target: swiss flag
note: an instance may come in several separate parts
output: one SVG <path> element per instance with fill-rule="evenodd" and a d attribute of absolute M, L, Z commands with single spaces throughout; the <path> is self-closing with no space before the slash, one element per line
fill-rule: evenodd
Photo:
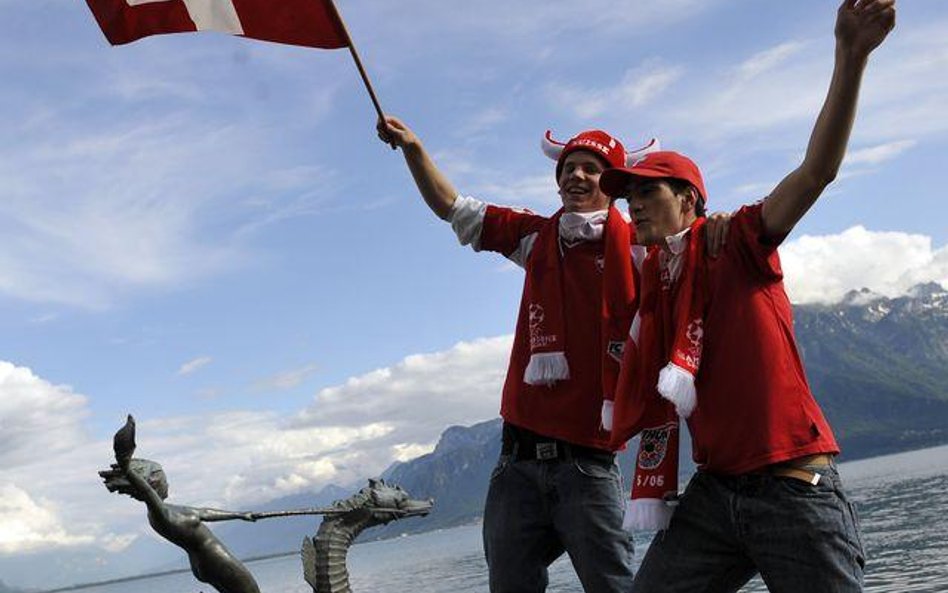
<path fill-rule="evenodd" d="M 150 35 L 211 30 L 263 40 L 296 45 L 328 49 L 342 48 L 350 45 L 346 33 L 337 16 L 331 0 L 86 0 L 108 41 L 113 45 L 125 44 Z"/>

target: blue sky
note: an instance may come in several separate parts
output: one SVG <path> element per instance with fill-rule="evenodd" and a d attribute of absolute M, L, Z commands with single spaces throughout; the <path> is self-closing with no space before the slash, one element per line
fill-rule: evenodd
<path fill-rule="evenodd" d="M 164 463 L 176 501 L 238 507 L 334 483 L 352 483 L 430 449 L 445 426 L 494 417 L 523 276 L 500 257 L 466 251 L 420 201 L 401 158 L 374 138 L 375 115 L 347 52 L 294 48 L 209 33 L 153 37 L 125 47 L 109 48 L 83 2 L 64 0 L 0 0 L 0 129 L 7 140 L 0 149 L 0 236 L 0 560 L 0 580 L 45 587 L 147 566 L 130 556 L 135 541 L 149 540 L 139 507 L 104 491 L 94 473 L 109 462 L 111 435 L 129 411 L 139 417 L 139 454 Z M 657 135 L 668 148 L 691 154 L 704 168 L 712 209 L 728 210 L 760 198 L 799 161 L 832 69 L 834 3 L 822 0 L 764 3 L 745 0 L 446 2 L 433 0 L 339 1 L 385 109 L 410 123 L 462 193 L 551 213 L 557 204 L 551 164 L 538 148 L 547 127 L 562 139 L 590 126 L 610 130 L 631 146 Z M 942 174 L 948 161 L 948 9 L 943 0 L 902 0 L 897 29 L 870 63 L 849 158 L 840 177 L 782 248 L 789 291 L 796 302 L 830 302 L 863 285 L 892 297 L 923 281 L 948 282 L 948 242 Z M 28 569 L 54 559 L 62 565 L 56 574 L 28 575 Z"/>

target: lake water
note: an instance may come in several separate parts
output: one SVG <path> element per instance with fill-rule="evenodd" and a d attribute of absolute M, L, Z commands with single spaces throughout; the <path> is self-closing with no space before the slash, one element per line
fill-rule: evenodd
<path fill-rule="evenodd" d="M 942 593 L 948 591 L 948 446 L 840 464 L 840 471 L 850 495 L 858 504 L 867 556 L 866 591 L 877 593 L 913 592 Z M 467 526 L 425 534 L 354 546 L 350 552 L 349 565 L 353 590 L 369 593 L 379 591 L 412 591 L 418 593 L 458 593 L 487 591 L 486 570 L 480 544 L 480 526 Z M 302 578 L 298 557 L 283 557 L 248 564 L 265 593 L 312 593 Z M 184 573 L 82 589 L 86 593 L 212 593 L 209 588 L 194 580 L 190 574 Z M 582 591 L 565 555 L 551 567 L 550 592 L 570 593 Z M 647 548 L 650 534 L 636 536 L 636 556 L 639 561 Z M 742 590 L 749 592 L 767 591 L 757 579 Z"/>

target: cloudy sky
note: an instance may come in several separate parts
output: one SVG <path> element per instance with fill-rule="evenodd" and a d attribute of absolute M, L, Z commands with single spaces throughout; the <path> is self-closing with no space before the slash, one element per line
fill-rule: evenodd
<path fill-rule="evenodd" d="M 110 461 L 110 437 L 130 412 L 139 419 L 139 454 L 164 464 L 175 501 L 245 508 L 276 497 L 356 481 L 429 450 L 444 427 L 494 418 L 523 276 L 497 256 L 470 253 L 422 204 L 400 157 L 374 138 L 374 113 L 347 53 L 280 46 L 209 33 L 155 37 L 121 48 L 108 47 L 84 3 L 73 0 L 0 0 L 0 129 L 7 140 L 0 147 L 0 563 L 0 581 L 44 587 L 127 572 L 148 562 L 128 558 L 146 532 L 138 504 L 107 493 L 95 476 Z M 610 130 L 632 146 L 658 135 L 666 147 L 692 154 L 705 170 L 712 209 L 729 210 L 763 196 L 800 158 L 832 67 L 834 3 L 826 0 L 763 3 L 751 0 L 445 2 L 441 0 L 351 0 L 339 2 L 386 109 L 412 125 L 462 193 L 551 213 L 557 203 L 551 163 L 539 152 L 539 138 L 548 127 L 561 139 L 591 126 Z M 892 297 L 925 280 L 948 283 L 948 225 L 944 223 L 948 128 L 948 9 L 943 0 L 901 0 L 898 29 L 870 63 L 851 150 L 841 176 L 781 249 L 795 302 L 829 302 L 863 286 Z M 55 560 L 58 570 L 29 573 Z"/>

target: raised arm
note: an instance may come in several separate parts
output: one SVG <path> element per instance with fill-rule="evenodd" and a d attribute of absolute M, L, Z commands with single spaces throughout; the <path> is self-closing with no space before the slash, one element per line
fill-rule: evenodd
<path fill-rule="evenodd" d="M 113 438 L 113 448 L 117 464 L 112 467 L 117 468 L 125 477 L 133 489 L 138 492 L 141 500 L 146 503 L 150 511 L 160 514 L 164 508 L 163 500 L 147 480 L 132 467 L 132 456 L 136 448 L 136 423 L 134 417 L 129 414 L 124 425 L 115 434 Z M 111 472 L 100 473 L 103 477 L 107 477 Z"/>
<path fill-rule="evenodd" d="M 377 127 L 379 138 L 386 143 L 393 143 L 402 149 L 403 155 L 420 193 L 431 210 L 441 219 L 448 219 L 458 193 L 452 184 L 437 167 L 429 155 L 418 137 L 412 130 L 396 117 L 386 116 L 384 120 L 380 120 Z"/>
<path fill-rule="evenodd" d="M 142 500 L 147 506 L 150 512 L 160 515 L 165 509 L 165 504 L 163 500 L 145 478 L 132 468 L 129 462 L 120 460 L 118 465 L 130 483 L 138 492 Z"/>
<path fill-rule="evenodd" d="M 844 0 L 838 11 L 835 32 L 836 40 L 835 65 L 828 93 L 811 135 L 803 163 L 780 182 L 764 202 L 762 212 L 764 231 L 770 237 L 781 237 L 789 233 L 819 197 L 827 185 L 835 179 L 843 160 L 855 117 L 862 77 L 870 53 L 884 40 L 895 24 L 895 0 Z"/>
<path fill-rule="evenodd" d="M 239 512 L 215 509 L 211 508 L 198 508 L 192 507 L 192 510 L 196 512 L 202 521 L 212 522 L 215 521 L 240 520 L 255 522 L 256 518 L 252 512 Z"/>

